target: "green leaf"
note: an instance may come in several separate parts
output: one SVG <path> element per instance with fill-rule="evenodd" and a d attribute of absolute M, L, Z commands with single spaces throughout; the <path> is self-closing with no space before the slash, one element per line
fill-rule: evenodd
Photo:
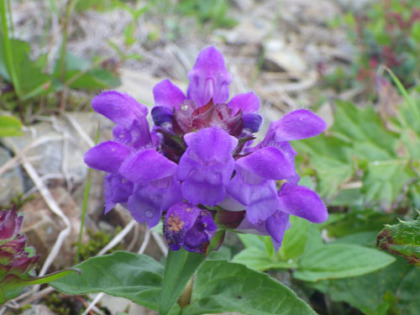
<path fill-rule="evenodd" d="M 402 221 L 394 225 L 387 225 L 379 234 L 377 239 L 379 248 L 385 249 L 394 254 L 401 255 L 410 263 L 420 267 L 420 215 L 416 220 Z"/>
<path fill-rule="evenodd" d="M 377 250 L 356 245 L 344 244 L 329 244 L 305 252 L 300 258 L 298 262 L 298 267 L 293 276 L 298 279 L 311 282 L 326 279 L 352 277 L 369 273 L 382 268 L 392 263 L 395 259 L 391 256 Z"/>
<path fill-rule="evenodd" d="M 310 164 L 316 173 L 318 182 L 317 191 L 322 197 L 330 198 L 335 195 L 340 185 L 352 177 L 354 172 L 349 148 L 349 144 L 335 137 L 328 137 L 323 134 L 314 138 L 293 142 L 293 145 L 299 154 L 307 154 L 310 158 Z"/>
<path fill-rule="evenodd" d="M 341 237 L 345 235 L 352 234 L 360 232 L 376 231 L 378 233 L 382 229 L 384 224 L 388 224 L 395 220 L 395 214 L 391 214 L 377 211 L 374 211 L 370 209 L 363 209 L 359 211 L 352 209 L 353 210 L 341 216 L 341 220 L 337 220 L 326 226 L 327 232 L 330 237 Z"/>
<path fill-rule="evenodd" d="M 278 257 L 270 257 L 264 248 L 259 248 L 251 247 L 243 250 L 234 257 L 233 262 L 243 264 L 249 268 L 261 271 L 272 269 L 288 269 L 297 267 L 297 263 L 283 261 L 276 259 Z"/>
<path fill-rule="evenodd" d="M 93 257 L 75 266 L 77 268 L 81 270 L 81 275 L 71 274 L 51 283 L 51 285 L 60 291 L 69 294 L 82 294 L 103 292 L 114 296 L 126 298 L 136 303 L 153 310 L 158 310 L 159 306 L 161 292 L 162 278 L 164 269 L 162 265 L 148 256 L 144 255 L 139 255 L 127 252 L 117 251 L 112 254 L 99 257 Z"/>
<path fill-rule="evenodd" d="M 0 137 L 4 137 L 19 136 L 23 135 L 21 122 L 16 118 L 12 116 L 0 116 Z"/>
<path fill-rule="evenodd" d="M 186 285 L 198 267 L 204 261 L 204 255 L 195 253 L 189 252 L 182 248 L 177 251 L 169 251 L 165 267 L 165 271 L 162 286 L 162 292 L 159 307 L 159 313 L 164 315 L 168 313 L 180 296 Z"/>
<path fill-rule="evenodd" d="M 225 312 L 239 312 L 242 314 L 259 315 L 280 314 L 292 314 L 296 315 L 305 314 L 315 314 L 315 312 L 292 291 L 267 275 L 247 268 L 240 264 L 231 263 L 224 261 L 206 261 L 199 269 L 194 282 L 191 304 L 184 308 L 182 315 L 211 314 Z"/>
<path fill-rule="evenodd" d="M 20 40 L 10 39 L 11 47 L 13 54 L 13 62 L 17 78 L 16 78 L 19 83 L 21 95 L 18 95 L 23 99 L 49 91 L 50 77 L 42 72 L 35 61 L 32 61 L 29 57 L 31 48 L 28 43 Z M 11 82 L 11 75 L 6 64 L 5 53 L 5 49 L 4 45 L 0 45 L 0 76 L 3 77 L 6 81 Z M 0 33 L 0 42 L 3 42 L 2 36 Z"/>
<path fill-rule="evenodd" d="M 355 155 L 359 158 L 364 158 L 370 161 L 383 160 L 389 160 L 397 157 L 395 150 L 396 147 L 397 135 L 385 129 L 384 125 L 379 116 L 374 110 L 372 106 L 364 108 L 357 107 L 349 102 L 337 101 L 336 103 L 337 107 L 335 117 L 334 124 L 330 131 L 334 135 L 344 140 L 352 146 Z"/>
<path fill-rule="evenodd" d="M 287 230 L 284 236 L 282 244 L 279 250 L 279 255 L 286 261 L 297 258 L 303 253 L 308 237 L 308 233 L 310 225 L 310 222 L 299 217 L 291 216 L 290 219 L 291 224 L 291 228 Z"/>
<path fill-rule="evenodd" d="M 66 52 L 66 69 L 64 81 L 68 83 L 70 88 L 76 89 L 95 90 L 114 87 L 120 85 L 120 80 L 112 73 L 97 66 L 92 68 L 91 62 L 85 58 L 83 58 L 76 56 L 70 52 Z M 53 76 L 58 82 L 60 77 L 60 60 L 57 60 L 55 67 Z"/>
<path fill-rule="evenodd" d="M 76 272 L 77 270 L 69 269 L 66 270 L 50 274 L 43 277 L 27 277 L 25 274 L 25 279 L 19 276 L 14 274 L 9 274 L 2 278 L 0 285 L 0 305 L 11 299 L 17 297 L 25 286 L 43 284 L 49 283 Z"/>
<path fill-rule="evenodd" d="M 338 302 L 345 302 L 356 308 L 360 309 L 363 313 L 372 315 L 381 314 L 394 314 L 417 315 L 420 308 L 420 299 L 418 299 L 418 293 L 420 290 L 420 271 L 414 267 L 407 265 L 403 258 L 398 258 L 396 262 L 379 271 L 365 275 L 351 278 L 321 281 L 311 285 L 329 295 L 332 300 Z M 386 297 L 390 295 L 393 296 L 396 302 L 393 306 Z M 391 312 L 391 309 L 397 307 L 397 312 Z"/>
<path fill-rule="evenodd" d="M 368 163 L 367 165 L 362 192 L 365 194 L 364 201 L 365 204 L 379 204 L 381 208 L 388 211 L 392 210 L 393 203 L 399 196 L 402 192 L 405 185 L 409 183 L 415 175 L 408 164 L 407 159 L 394 159 L 392 160 L 376 161 Z"/>

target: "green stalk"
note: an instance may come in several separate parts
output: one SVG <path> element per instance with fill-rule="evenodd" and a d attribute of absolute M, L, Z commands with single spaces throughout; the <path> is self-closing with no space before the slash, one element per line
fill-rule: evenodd
<path fill-rule="evenodd" d="M 62 44 L 60 56 L 60 80 L 63 85 L 63 89 L 60 94 L 59 109 L 60 112 L 63 112 L 65 108 L 66 95 L 67 86 L 65 82 L 66 66 L 66 51 L 68 36 L 68 26 L 71 14 L 74 6 L 78 0 L 68 0 L 66 4 L 65 13 L 64 19 L 62 25 Z"/>
<path fill-rule="evenodd" d="M 9 29 L 7 21 L 7 11 L 6 0 L 0 0 L 0 7 L 1 25 L 2 35 L 3 33 L 4 46 L 6 57 L 7 68 L 11 78 L 10 78 L 14 87 L 16 93 L 19 99 L 21 98 L 21 92 L 20 83 L 16 71 L 15 64 L 13 58 L 12 47 L 11 42 L 9 36 Z M 13 23 L 10 21 L 11 25 Z"/>
<path fill-rule="evenodd" d="M 75 260 L 75 262 L 77 265 L 80 261 L 80 254 L 82 241 L 82 237 L 84 228 L 87 209 L 87 206 L 90 190 L 92 174 L 92 170 L 93 169 L 89 168 L 86 184 L 84 194 L 83 204 L 81 218 L 81 223 L 78 237 L 76 255 Z M 99 136 L 99 126 L 98 126 L 95 137 L 95 142 L 94 140 L 95 146 L 98 142 Z"/>
<path fill-rule="evenodd" d="M 410 108 L 410 109 L 415 116 L 416 114 L 416 120 L 419 121 L 420 119 L 420 115 L 418 110 L 413 102 L 411 98 L 408 94 L 406 90 L 401 82 L 391 69 L 385 66 L 383 66 L 383 67 L 388 74 L 389 74 L 396 85 L 399 91 Z"/>

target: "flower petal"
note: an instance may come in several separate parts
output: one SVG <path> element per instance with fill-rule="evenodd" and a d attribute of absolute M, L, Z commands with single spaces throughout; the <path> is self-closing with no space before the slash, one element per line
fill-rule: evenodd
<path fill-rule="evenodd" d="M 271 216 L 271 217 L 267 219 L 266 224 L 267 231 L 271 237 L 272 239 L 273 244 L 276 250 L 280 248 L 286 230 L 290 227 L 289 216 L 288 214 L 278 211 Z"/>
<path fill-rule="evenodd" d="M 193 154 L 190 154 L 190 159 L 196 157 L 197 160 L 207 164 L 213 162 L 219 162 L 223 163 L 231 158 L 231 154 L 238 142 L 238 141 L 235 137 L 231 136 L 224 130 L 216 127 L 212 127 L 208 128 L 202 129 L 197 132 L 188 133 L 183 137 L 188 146 L 188 150 Z"/>
<path fill-rule="evenodd" d="M 319 196 L 313 191 L 306 187 L 285 183 L 281 188 L 279 192 L 280 207 L 278 208 L 282 211 L 305 219 L 314 223 L 321 223 L 327 220 L 328 216 L 328 213 L 326 208 Z"/>
<path fill-rule="evenodd" d="M 167 239 L 169 247 L 173 250 L 179 250 L 184 244 L 185 236 L 188 231 L 192 228 L 196 220 L 200 213 L 200 209 L 196 206 L 189 203 L 180 202 L 175 204 L 169 208 L 165 217 L 164 225 L 163 229 L 166 240 Z"/>
<path fill-rule="evenodd" d="M 229 97 L 229 85 L 232 81 L 232 77 L 227 71 L 222 54 L 215 47 L 209 47 L 200 52 L 200 53 L 191 72 L 187 75 L 190 81 L 187 92 L 187 97 L 195 102 L 198 107 L 204 106 L 212 99 L 214 104 L 221 104 L 226 102 Z"/>
<path fill-rule="evenodd" d="M 228 107 L 232 109 L 232 115 L 236 114 L 241 109 L 243 113 L 250 112 L 257 112 L 260 106 L 260 102 L 258 97 L 255 93 L 251 92 L 247 93 L 241 94 L 239 94 L 233 97 L 227 104 Z"/>
<path fill-rule="evenodd" d="M 101 114 L 117 124 L 120 124 L 128 128 L 130 127 L 134 120 L 138 119 L 147 115 L 147 107 L 137 102 L 134 98 L 127 94 L 122 93 L 115 91 L 108 91 L 99 95 L 92 99 L 92 106 L 95 111 Z"/>
<path fill-rule="evenodd" d="M 182 189 L 183 197 L 189 201 L 195 204 L 202 204 L 211 206 L 215 206 L 225 198 L 225 187 L 222 185 L 213 185 L 206 182 L 201 181 L 187 180 L 182 183 Z"/>
<path fill-rule="evenodd" d="M 242 117 L 243 121 L 243 129 L 248 129 L 253 133 L 259 132 L 258 131 L 262 123 L 262 116 L 259 115 L 255 113 L 244 113 Z"/>
<path fill-rule="evenodd" d="M 310 111 L 303 109 L 299 109 L 286 114 L 283 118 L 278 121 L 271 123 L 267 135 L 274 138 L 272 140 L 279 142 L 282 141 L 287 141 L 298 140 L 307 138 L 315 136 L 323 132 L 326 128 L 326 124 L 324 120 Z"/>
<path fill-rule="evenodd" d="M 164 156 L 153 149 L 145 149 L 147 150 L 140 151 L 129 157 L 122 165 L 120 171 L 121 174 L 130 181 L 144 185 L 149 183 L 151 181 L 160 179 L 174 175 L 177 168 L 177 164 L 171 161 Z"/>
<path fill-rule="evenodd" d="M 90 167 L 99 170 L 111 173 L 117 173 L 119 170 L 121 165 L 126 158 L 133 152 L 132 148 L 124 144 L 112 141 L 106 141 L 94 147 L 87 151 L 84 157 L 84 162 Z"/>
<path fill-rule="evenodd" d="M 191 252 L 206 253 L 211 239 L 216 232 L 217 226 L 214 222 L 210 212 L 206 210 L 201 210 L 199 215 L 194 224 L 188 231 L 185 236 L 184 247 L 186 250 Z"/>
<path fill-rule="evenodd" d="M 163 80 L 154 86 L 153 91 L 154 98 L 155 102 L 155 105 L 159 106 L 163 106 L 174 107 L 179 110 L 179 105 L 185 101 L 185 96 L 183 92 L 175 85 L 169 80 Z"/>
<path fill-rule="evenodd" d="M 167 210 L 170 206 L 183 200 L 179 182 L 172 177 L 165 178 L 150 182 L 148 185 L 136 185 L 134 194 L 129 199 L 127 203 L 127 207 L 134 219 L 141 223 L 146 223 L 149 227 L 153 227 L 159 222 L 162 212 Z"/>
<path fill-rule="evenodd" d="M 266 179 L 271 179 L 280 180 L 285 179 L 294 175 L 295 171 L 293 163 L 279 150 L 273 147 L 265 147 L 258 150 L 247 156 L 241 158 L 236 161 L 236 165 L 243 169 L 255 174 Z"/>
<path fill-rule="evenodd" d="M 166 123 L 172 123 L 173 118 L 174 114 L 174 111 L 172 107 L 164 106 L 156 106 L 152 109 L 151 113 L 153 121 L 156 127 L 157 126 L 161 126 Z"/>

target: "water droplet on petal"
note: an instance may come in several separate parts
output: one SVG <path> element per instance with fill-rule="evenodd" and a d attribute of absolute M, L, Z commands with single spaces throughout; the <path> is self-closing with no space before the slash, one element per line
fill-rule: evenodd
<path fill-rule="evenodd" d="M 149 210 L 146 210 L 145 213 L 146 218 L 150 219 L 151 218 L 153 217 L 153 211 Z"/>

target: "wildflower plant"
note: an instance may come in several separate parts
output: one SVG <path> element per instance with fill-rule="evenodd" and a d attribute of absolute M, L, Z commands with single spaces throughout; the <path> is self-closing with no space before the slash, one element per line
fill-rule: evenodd
<path fill-rule="evenodd" d="M 95 110 L 117 124 L 113 130 L 114 139 L 95 146 L 86 153 L 85 162 L 91 167 L 108 173 L 105 180 L 105 212 L 110 211 L 118 202 L 129 210 L 134 219 L 152 228 L 164 217 L 164 234 L 172 251 L 182 247 L 191 252 L 206 253 L 212 238 L 218 230 L 230 229 L 235 231 L 270 235 L 276 250 L 280 247 L 285 230 L 289 227 L 289 215 L 295 215 L 316 223 L 324 222 L 327 217 L 326 208 L 316 193 L 305 187 L 298 185 L 299 177 L 295 170 L 294 163 L 295 152 L 289 141 L 318 136 L 325 128 L 325 121 L 308 110 L 300 109 L 287 114 L 280 120 L 272 123 L 262 141 L 254 145 L 255 134 L 260 128 L 262 117 L 257 113 L 261 103 L 254 93 L 239 94 L 229 100 L 229 85 L 233 79 L 226 69 L 222 54 L 212 46 L 201 51 L 189 76 L 190 83 L 185 94 L 167 79 L 159 83 L 153 89 L 156 106 L 150 111 L 154 124 L 151 131 L 146 117 L 147 108 L 128 95 L 114 91 L 104 92 L 93 99 L 92 105 Z"/>
<path fill-rule="evenodd" d="M 151 228 L 163 221 L 163 233 L 170 249 L 164 265 L 147 256 L 121 251 L 104 256 L 91 258 L 77 265 L 82 275 L 70 275 L 52 283 L 55 288 L 67 294 L 81 294 L 101 292 L 126 298 L 162 314 L 206 314 L 226 312 L 239 312 L 245 314 L 277 314 L 281 313 L 314 314 L 313 310 L 290 290 L 269 276 L 258 271 L 273 268 L 293 269 L 293 278 L 309 282 L 325 279 L 352 277 L 371 272 L 392 263 L 394 259 L 385 253 L 360 246 L 344 244 L 324 245 L 319 231 L 312 223 L 321 223 L 327 219 L 328 213 L 320 197 L 312 190 L 300 184 L 300 178 L 295 169 L 296 153 L 290 142 L 317 136 L 327 127 L 322 119 L 308 110 L 300 109 L 286 114 L 279 120 L 271 123 L 261 141 L 256 141 L 256 134 L 260 128 L 263 118 L 257 113 L 260 106 L 259 98 L 252 92 L 229 97 L 229 88 L 232 78 L 227 69 L 222 55 L 215 47 L 208 47 L 201 52 L 188 76 L 190 82 L 186 94 L 167 79 L 159 83 L 153 89 L 155 104 L 151 111 L 153 126 L 149 125 L 147 118 L 148 109 L 129 95 L 114 91 L 103 92 L 92 100 L 94 110 L 116 123 L 112 140 L 98 144 L 85 154 L 85 163 L 92 168 L 106 172 L 105 183 L 105 214 L 118 204 L 128 209 L 134 219 Z M 213 252 L 222 245 L 226 231 L 237 232 L 246 248 L 230 261 L 221 253 Z"/>

